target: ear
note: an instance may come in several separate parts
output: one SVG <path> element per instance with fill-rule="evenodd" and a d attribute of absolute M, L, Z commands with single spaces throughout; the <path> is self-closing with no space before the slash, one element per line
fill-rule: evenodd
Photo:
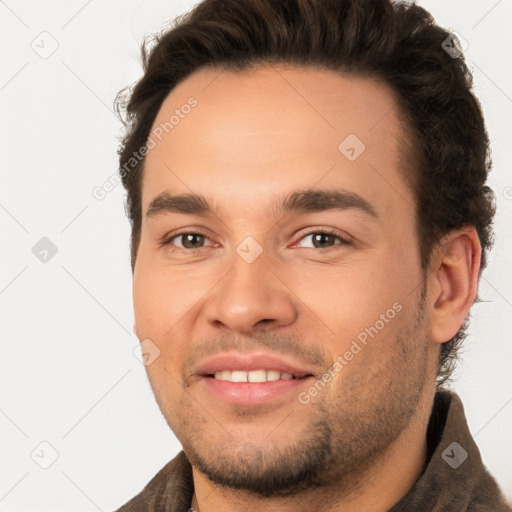
<path fill-rule="evenodd" d="M 476 298 L 480 268 L 481 253 L 482 249 L 475 227 L 467 227 L 448 233 L 433 250 L 428 280 L 428 292 L 430 320 L 430 338 L 432 342 L 443 343 L 453 338 L 461 326 Z"/>

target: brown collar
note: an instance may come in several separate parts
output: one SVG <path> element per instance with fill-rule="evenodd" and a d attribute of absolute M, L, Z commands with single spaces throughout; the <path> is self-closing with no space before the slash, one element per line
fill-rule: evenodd
<path fill-rule="evenodd" d="M 507 512 L 511 510 L 503 498 L 495 481 L 483 465 L 478 448 L 469 430 L 461 400 L 455 393 L 443 390 L 436 393 L 427 433 L 428 457 L 422 474 L 408 493 L 388 512 L 433 511 L 454 511 Z"/>

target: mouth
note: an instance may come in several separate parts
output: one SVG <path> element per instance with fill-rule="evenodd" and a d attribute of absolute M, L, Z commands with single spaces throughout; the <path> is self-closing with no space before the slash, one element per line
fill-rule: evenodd
<path fill-rule="evenodd" d="M 311 369 L 302 368 L 295 361 L 287 361 L 274 355 L 259 353 L 239 353 L 233 352 L 216 356 L 199 367 L 196 372 L 208 395 L 208 399 L 225 404 L 250 406 L 262 404 L 278 400 L 282 401 L 295 399 L 302 389 L 310 385 L 316 377 Z"/>
<path fill-rule="evenodd" d="M 297 400 L 300 392 L 312 384 L 315 378 L 312 374 L 297 377 L 285 372 L 258 370 L 249 372 L 236 370 L 232 371 L 225 370 L 216 374 L 204 375 L 201 380 L 208 392 L 208 400 L 230 405 L 249 406 L 254 406 L 272 402 L 279 399 L 281 403 L 287 400 Z M 250 381 L 254 378 L 260 381 Z M 265 372 L 265 380 L 262 379 Z"/>
<path fill-rule="evenodd" d="M 217 380 L 236 383 L 256 383 L 275 382 L 281 380 L 288 380 L 301 379 L 313 376 L 313 374 L 306 374 L 296 375 L 278 370 L 266 369 L 258 369 L 249 371 L 241 370 L 226 370 L 218 371 L 212 374 L 205 375 L 205 377 L 209 377 Z"/>

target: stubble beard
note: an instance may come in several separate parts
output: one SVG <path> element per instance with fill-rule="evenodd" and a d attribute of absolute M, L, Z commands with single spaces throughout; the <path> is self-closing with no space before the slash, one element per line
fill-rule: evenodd
<path fill-rule="evenodd" d="M 167 421 L 182 444 L 186 455 L 194 468 L 216 485 L 229 490 L 249 493 L 262 498 L 285 497 L 313 489 L 335 485 L 339 494 L 348 494 L 356 488 L 362 477 L 392 445 L 409 424 L 418 408 L 426 378 L 428 345 L 424 302 L 422 299 L 415 318 L 399 330 L 392 340 L 372 340 L 372 344 L 382 342 L 395 346 L 393 356 L 368 369 L 363 361 L 351 368 L 350 378 L 344 378 L 348 366 L 328 385 L 337 387 L 319 392 L 330 401 L 319 399 L 306 405 L 297 402 L 298 413 L 304 418 L 304 407 L 310 409 L 301 434 L 289 441 L 284 430 L 278 437 L 280 427 L 286 429 L 286 421 L 271 435 L 262 437 L 263 441 L 243 439 L 212 423 L 212 419 L 187 393 L 183 394 L 180 405 L 181 416 L 179 422 Z M 217 440 L 211 436 L 212 425 L 219 433 Z M 294 410 L 290 415 L 291 421 L 299 421 L 294 418 Z M 362 352 L 371 348 L 365 347 Z"/>

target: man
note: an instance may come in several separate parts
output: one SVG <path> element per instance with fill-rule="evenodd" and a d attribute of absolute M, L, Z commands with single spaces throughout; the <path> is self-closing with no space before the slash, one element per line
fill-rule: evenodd
<path fill-rule="evenodd" d="M 148 376 L 161 411 L 184 449 L 119 511 L 242 511 L 253 510 L 306 511 L 510 511 L 491 475 L 486 471 L 468 428 L 459 397 L 443 387 L 450 375 L 492 236 L 493 194 L 485 184 L 488 171 L 488 141 L 479 104 L 470 91 L 471 79 L 456 40 L 418 6 L 379 0 L 205 0 L 161 36 L 144 60 L 145 73 L 127 100 L 127 132 L 120 150 L 120 172 L 128 194 L 128 211 L 132 224 L 132 263 L 136 332 L 146 356 Z"/>

